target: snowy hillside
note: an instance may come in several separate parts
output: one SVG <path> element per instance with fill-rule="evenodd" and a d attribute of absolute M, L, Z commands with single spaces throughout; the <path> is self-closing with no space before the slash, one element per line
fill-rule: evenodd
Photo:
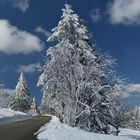
<path fill-rule="evenodd" d="M 0 110 L 0 125 L 3 124 L 14 122 L 26 119 L 30 117 L 30 116 L 25 113 L 20 112 L 18 111 L 14 111 L 10 109 L 3 108 L 1 109 Z"/>
<path fill-rule="evenodd" d="M 1 88 L 3 89 L 0 88 L 0 108 L 8 108 L 9 106 L 9 102 L 10 104 L 12 100 L 13 90 L 11 89 L 5 89 Z"/>
<path fill-rule="evenodd" d="M 52 119 L 49 124 L 47 124 L 40 129 L 36 134 L 38 134 L 37 138 L 40 140 L 139 140 L 140 138 L 140 132 L 138 131 L 131 130 L 125 129 L 121 129 L 120 135 L 119 136 L 107 135 L 97 134 L 86 132 L 77 128 L 73 128 L 59 122 L 59 121 L 56 117 L 52 117 Z"/>

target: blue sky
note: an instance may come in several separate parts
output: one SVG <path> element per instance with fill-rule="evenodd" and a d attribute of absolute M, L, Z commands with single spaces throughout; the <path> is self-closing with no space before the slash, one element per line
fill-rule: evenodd
<path fill-rule="evenodd" d="M 40 88 L 36 88 L 37 80 L 40 73 L 34 71 L 35 66 L 39 65 L 46 50 L 51 44 L 46 42 L 47 37 L 50 33 L 51 29 L 56 26 L 62 14 L 61 10 L 64 6 L 66 0 L 0 0 L 0 67 L 0 84 L 4 84 L 6 88 L 15 88 L 19 74 L 20 69 L 25 72 L 25 74 L 31 94 L 36 97 L 39 101 L 42 95 L 40 91 Z M 85 0 L 87 1 L 81 0 L 78 1 L 74 0 L 67 0 L 67 3 L 72 5 L 75 12 L 80 15 L 81 18 L 85 20 L 87 26 L 90 32 L 93 33 L 93 39 L 95 39 L 98 47 L 105 53 L 106 52 L 116 58 L 118 63 L 117 72 L 122 76 L 129 79 L 129 93 L 130 91 L 129 100 L 129 104 L 133 105 L 135 104 L 139 104 L 140 94 L 140 38 L 140 2 L 136 0 Z M 132 94 L 135 92 L 136 94 Z"/>

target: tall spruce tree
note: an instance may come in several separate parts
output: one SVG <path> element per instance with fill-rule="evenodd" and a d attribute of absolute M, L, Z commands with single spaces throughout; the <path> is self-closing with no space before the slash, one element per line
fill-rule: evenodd
<path fill-rule="evenodd" d="M 47 52 L 47 56 L 51 56 L 49 62 L 46 59 L 47 63 L 42 67 L 43 72 L 41 76 L 39 77 L 38 86 L 42 86 L 44 93 L 43 92 L 42 106 L 49 112 L 59 117 L 61 121 L 71 126 L 77 126 L 85 130 L 100 133 L 110 133 L 110 126 L 118 128 L 115 119 L 116 117 L 113 112 L 115 110 L 117 111 L 118 98 L 120 94 L 121 90 L 122 84 L 120 80 L 114 76 L 113 77 L 114 73 L 110 69 L 113 61 L 109 56 L 108 58 L 104 56 L 95 48 L 95 44 L 91 40 L 91 36 L 88 32 L 83 20 L 81 20 L 77 14 L 75 14 L 71 8 L 71 6 L 66 4 L 64 9 L 62 10 L 63 12 L 62 18 L 59 22 L 57 27 L 52 30 L 52 35 L 48 39 L 48 41 L 58 41 L 57 45 L 49 48 Z"/>
<path fill-rule="evenodd" d="M 35 98 L 34 96 L 33 100 L 30 111 L 30 113 L 32 116 L 36 116 L 40 115 L 40 110 L 38 108 L 37 103 L 35 99 Z"/>
<path fill-rule="evenodd" d="M 20 77 L 17 84 L 15 89 L 14 92 L 13 100 L 10 106 L 11 106 L 12 109 L 17 111 L 21 111 L 27 113 L 28 113 L 29 109 L 30 110 L 32 99 L 29 93 L 29 92 L 26 81 L 22 72 L 21 71 Z"/>

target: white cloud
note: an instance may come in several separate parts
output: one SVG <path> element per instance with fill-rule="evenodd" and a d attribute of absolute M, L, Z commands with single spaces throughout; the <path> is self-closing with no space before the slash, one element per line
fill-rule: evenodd
<path fill-rule="evenodd" d="M 125 97 L 123 98 L 127 98 L 132 96 L 135 97 L 133 96 L 138 97 L 136 96 L 140 97 L 140 84 L 128 84 L 126 87 Z"/>
<path fill-rule="evenodd" d="M 101 20 L 102 16 L 100 10 L 101 9 L 96 8 L 98 9 L 93 9 L 90 16 L 93 22 L 97 22 Z"/>
<path fill-rule="evenodd" d="M 140 84 L 131 84 L 127 86 L 127 91 L 130 93 L 135 93 L 133 92 L 137 93 L 140 93 Z"/>
<path fill-rule="evenodd" d="M 39 33 L 43 33 L 41 34 L 46 35 L 44 36 L 48 38 L 51 34 L 51 33 L 40 26 L 39 26 L 35 28 L 35 31 Z"/>
<path fill-rule="evenodd" d="M 43 49 L 44 45 L 38 37 L 32 34 L 25 31 L 19 30 L 16 26 L 12 26 L 8 21 L 9 20 L 0 20 L 0 52 L 8 54 L 17 54 L 21 53 L 24 54 L 28 54 L 34 52 L 39 52 Z"/>
<path fill-rule="evenodd" d="M 22 11 L 22 12 L 26 12 L 27 8 L 28 9 L 30 5 L 30 0 L 11 0 L 13 7 L 15 7 Z"/>
<path fill-rule="evenodd" d="M 5 84 L 0 84 L 0 88 L 3 87 L 5 87 Z"/>
<path fill-rule="evenodd" d="M 20 65 L 17 70 L 18 72 L 31 73 L 37 71 L 37 70 L 40 66 L 40 63 L 32 63 L 34 64 L 24 65 Z"/>
<path fill-rule="evenodd" d="M 125 25 L 138 24 L 136 25 L 140 24 L 140 0 L 113 0 L 113 2 L 109 3 L 108 10 L 108 12 L 110 16 L 110 20 L 112 24 L 119 24 L 121 23 Z"/>
<path fill-rule="evenodd" d="M 128 98 L 132 96 L 135 97 L 140 97 L 140 84 L 131 84 L 133 83 L 126 85 L 125 87 L 125 91 L 123 95 L 123 98 Z"/>

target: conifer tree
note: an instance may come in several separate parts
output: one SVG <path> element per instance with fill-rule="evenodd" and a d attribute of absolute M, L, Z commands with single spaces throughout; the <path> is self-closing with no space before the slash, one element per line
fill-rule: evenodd
<path fill-rule="evenodd" d="M 85 130 L 100 133 L 110 133 L 110 126 L 117 128 L 117 124 L 115 122 L 116 117 L 113 112 L 115 110 L 117 111 L 118 98 L 120 94 L 122 87 L 122 83 L 120 79 L 115 77 L 113 71 L 110 69 L 114 60 L 101 54 L 99 50 L 97 50 L 95 43 L 91 41 L 91 34 L 89 34 L 86 27 L 83 22 L 77 14 L 75 14 L 71 8 L 71 6 L 66 4 L 63 10 L 63 14 L 56 28 L 52 29 L 52 35 L 48 39 L 48 41 L 58 41 L 57 45 L 49 48 L 47 52 L 47 56 L 51 56 L 49 62 L 45 64 L 42 68 L 43 72 L 41 76 L 39 77 L 38 86 L 42 86 L 44 92 L 43 94 L 42 105 L 46 106 L 47 111 L 59 117 L 61 121 L 71 126 L 77 126 Z"/>
<path fill-rule="evenodd" d="M 12 109 L 17 111 L 21 111 L 27 113 L 28 113 L 29 109 L 30 110 L 32 99 L 29 93 L 29 92 L 26 81 L 22 72 L 21 71 L 20 77 L 17 84 L 15 89 L 14 92 L 13 100 L 10 106 L 11 106 Z"/>
<path fill-rule="evenodd" d="M 135 108 L 133 109 L 129 109 L 126 113 L 124 117 L 125 117 L 125 120 L 123 122 L 122 127 L 125 128 L 136 130 L 140 131 L 138 130 L 140 130 L 140 106 L 135 106 Z"/>
<path fill-rule="evenodd" d="M 30 112 L 32 116 L 36 116 L 40 115 L 40 111 L 39 110 L 34 96 L 33 101 L 31 107 Z"/>

